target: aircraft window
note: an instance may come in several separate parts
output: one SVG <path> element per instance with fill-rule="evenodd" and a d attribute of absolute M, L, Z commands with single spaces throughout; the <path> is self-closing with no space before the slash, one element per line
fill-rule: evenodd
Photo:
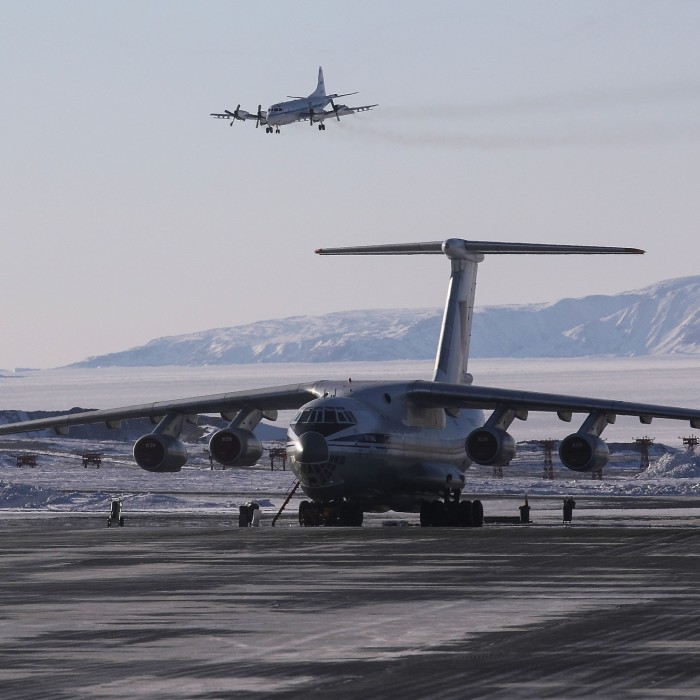
<path fill-rule="evenodd" d="M 355 425 L 357 422 L 352 412 L 334 408 L 315 408 L 313 409 L 305 409 L 297 413 L 292 422 L 295 424 L 303 424 L 307 423 L 314 424 L 329 424 L 333 425 L 340 424 Z"/>

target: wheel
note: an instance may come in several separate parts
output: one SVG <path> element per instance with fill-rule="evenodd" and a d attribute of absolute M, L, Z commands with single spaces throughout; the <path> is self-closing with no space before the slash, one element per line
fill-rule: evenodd
<path fill-rule="evenodd" d="M 445 502 L 445 515 L 446 525 L 450 527 L 460 527 L 460 503 L 452 501 Z"/>
<path fill-rule="evenodd" d="M 109 517 L 107 521 L 107 526 L 110 527 L 111 527 L 111 520 Z"/>
<path fill-rule="evenodd" d="M 472 527 L 482 527 L 484 522 L 483 506 L 480 500 L 475 500 L 472 505 Z"/>
<path fill-rule="evenodd" d="M 468 501 L 463 501 L 458 504 L 459 516 L 459 527 L 472 527 L 472 513 L 473 507 L 472 502 L 467 500 Z"/>
<path fill-rule="evenodd" d="M 444 527 L 447 523 L 447 510 L 445 505 L 442 501 L 436 500 L 431 503 L 431 508 L 432 526 L 437 527 Z"/>
<path fill-rule="evenodd" d="M 122 515 L 119 519 L 119 526 L 122 527 L 124 526 L 124 518 Z"/>
<path fill-rule="evenodd" d="M 363 520 L 363 512 L 361 506 L 356 503 L 348 503 L 346 502 L 343 507 L 339 524 L 345 526 L 354 527 L 358 527 L 362 526 Z"/>
<path fill-rule="evenodd" d="M 309 501 L 304 500 L 300 502 L 299 508 L 299 512 L 298 517 L 300 526 L 308 526 L 307 519 L 308 521 L 307 515 L 311 505 Z"/>

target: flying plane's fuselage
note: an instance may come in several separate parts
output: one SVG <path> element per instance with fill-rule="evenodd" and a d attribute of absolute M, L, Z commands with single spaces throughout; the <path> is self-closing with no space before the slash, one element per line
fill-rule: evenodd
<path fill-rule="evenodd" d="M 267 110 L 266 119 L 267 123 L 274 126 L 286 125 L 309 117 L 318 113 L 322 112 L 331 99 L 325 96 L 317 97 L 310 96 L 309 98 L 303 99 L 296 99 L 271 105 Z"/>
<path fill-rule="evenodd" d="M 315 385 L 320 397 L 302 407 L 291 422 L 288 437 L 287 449 L 292 468 L 306 494 L 313 500 L 326 502 L 340 497 L 361 503 L 364 510 L 417 512 L 422 501 L 432 500 L 446 491 L 462 490 L 465 480 L 464 473 L 470 463 L 465 450 L 465 437 L 484 422 L 481 410 L 462 410 L 453 415 L 440 408 L 418 406 L 406 398 L 407 383 L 349 382 L 323 382 Z"/>

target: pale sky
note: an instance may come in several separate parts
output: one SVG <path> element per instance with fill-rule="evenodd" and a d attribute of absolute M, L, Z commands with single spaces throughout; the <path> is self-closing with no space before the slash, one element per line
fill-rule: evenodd
<path fill-rule="evenodd" d="M 493 240 L 637 246 L 649 251 L 643 258 L 490 258 L 480 267 L 477 305 L 527 303 L 636 289 L 660 280 L 698 274 L 700 214 L 700 2 L 689 0 L 402 0 L 232 2 L 220 0 L 0 0 L 0 89 L 3 103 L 0 142 L 3 327 L 0 368 L 51 367 L 142 344 L 154 338 L 281 317 L 374 307 L 435 307 L 443 305 L 449 267 L 442 257 L 378 258 L 322 258 L 313 254 L 316 247 L 466 238 Z M 318 66 L 323 65 L 328 92 L 360 92 L 340 101 L 351 105 L 381 103 L 377 110 L 329 124 L 325 132 L 298 123 L 270 136 L 250 122 L 229 125 L 208 115 L 240 104 L 247 111 L 314 90 Z"/>

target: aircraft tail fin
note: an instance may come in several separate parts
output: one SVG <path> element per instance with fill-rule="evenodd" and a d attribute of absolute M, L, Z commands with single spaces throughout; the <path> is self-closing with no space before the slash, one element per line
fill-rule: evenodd
<path fill-rule="evenodd" d="M 323 74 L 322 67 L 319 66 L 317 87 L 313 93 L 308 97 L 310 98 L 325 97 L 326 95 L 325 84 Z"/>
<path fill-rule="evenodd" d="M 471 384 L 471 376 L 467 371 L 476 285 L 477 267 L 487 254 L 643 254 L 644 250 L 622 247 L 563 245 L 474 241 L 453 238 L 442 241 L 318 249 L 315 253 L 325 255 L 344 255 L 348 254 L 373 255 L 444 254 L 451 262 L 451 275 L 440 335 L 435 365 L 434 381 L 461 384 Z"/>

